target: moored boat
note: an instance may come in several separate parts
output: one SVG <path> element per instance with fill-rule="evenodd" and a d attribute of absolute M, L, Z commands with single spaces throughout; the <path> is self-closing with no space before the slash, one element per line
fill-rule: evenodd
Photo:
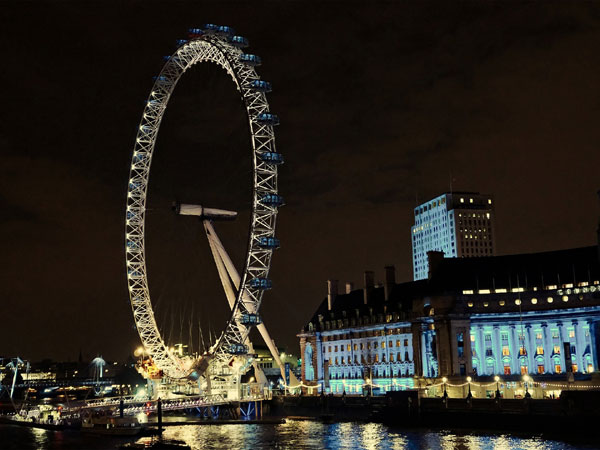
<path fill-rule="evenodd" d="M 142 426 L 136 418 L 132 416 L 117 417 L 109 416 L 90 416 L 82 420 L 81 429 L 82 432 L 106 435 L 110 435 L 131 436 L 139 434 L 142 430 Z"/>

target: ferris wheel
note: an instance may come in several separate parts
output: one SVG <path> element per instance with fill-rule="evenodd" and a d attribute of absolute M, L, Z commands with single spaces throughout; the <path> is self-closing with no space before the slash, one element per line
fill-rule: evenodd
<path fill-rule="evenodd" d="M 264 291 L 271 288 L 269 273 L 273 251 L 280 246 L 275 234 L 276 217 L 283 200 L 277 189 L 278 166 L 283 163 L 283 156 L 276 151 L 274 129 L 279 123 L 278 117 L 270 111 L 266 96 L 271 90 L 271 84 L 260 79 L 255 68 L 262 63 L 259 56 L 242 51 L 248 44 L 247 38 L 236 35 L 232 27 L 207 24 L 201 28 L 189 30 L 189 40 L 178 40 L 178 48 L 166 61 L 152 88 L 143 113 L 135 143 L 130 172 L 126 208 L 126 259 L 128 284 L 134 321 L 146 353 L 158 369 L 171 378 L 197 378 L 205 375 L 210 367 L 231 365 L 232 360 L 248 358 L 251 345 L 248 334 L 251 328 L 256 325 L 281 368 L 279 355 L 259 315 L 259 309 Z M 145 213 L 151 161 L 160 125 L 170 98 L 181 76 L 194 65 L 202 63 L 215 63 L 231 76 L 245 107 L 250 134 L 250 156 L 253 162 L 253 184 L 247 188 L 253 193 L 249 239 L 243 270 L 238 273 L 213 227 L 213 221 L 236 219 L 237 212 L 195 205 L 177 203 L 174 209 L 177 214 L 196 216 L 202 220 L 210 246 L 231 311 L 229 318 L 218 339 L 204 355 L 195 358 L 179 356 L 169 348 L 159 331 L 151 302 L 146 267 L 145 236 Z"/>

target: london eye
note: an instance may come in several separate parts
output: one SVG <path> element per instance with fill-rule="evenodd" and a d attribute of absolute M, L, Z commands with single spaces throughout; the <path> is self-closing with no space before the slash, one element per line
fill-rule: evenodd
<path fill-rule="evenodd" d="M 155 81 L 145 106 L 134 146 L 128 185 L 126 208 L 126 263 L 129 294 L 135 325 L 145 351 L 156 368 L 165 376 L 175 379 L 209 379 L 211 372 L 237 366 L 246 371 L 252 359 L 249 331 L 256 326 L 279 366 L 282 362 L 259 314 L 263 293 L 272 287 L 269 273 L 273 251 L 279 247 L 279 241 L 275 236 L 275 227 L 278 210 L 284 203 L 278 192 L 278 166 L 283 163 L 283 156 L 276 151 L 274 127 L 279 124 L 279 118 L 270 111 L 266 95 L 271 89 L 271 84 L 261 79 L 256 70 L 261 63 L 260 57 L 244 51 L 248 44 L 247 38 L 236 35 L 232 27 L 207 24 L 200 28 L 189 30 L 188 39 L 178 41 L 178 48 L 166 61 Z M 173 208 L 178 215 L 195 216 L 202 221 L 231 313 L 217 340 L 204 354 L 193 357 L 178 355 L 167 345 L 158 327 L 150 297 L 145 246 L 145 232 L 149 178 L 153 154 L 161 123 L 171 97 L 179 80 L 188 69 L 202 63 L 216 64 L 230 76 L 239 94 L 245 110 L 250 137 L 249 147 L 253 170 L 252 185 L 248 186 L 252 199 L 248 240 L 243 269 L 238 273 L 213 226 L 213 222 L 236 219 L 237 212 L 220 209 L 215 205 L 175 203 Z"/>

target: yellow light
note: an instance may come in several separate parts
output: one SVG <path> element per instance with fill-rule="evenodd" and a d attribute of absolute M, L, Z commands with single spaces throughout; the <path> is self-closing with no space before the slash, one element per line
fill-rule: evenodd
<path fill-rule="evenodd" d="M 447 383 L 448 380 L 447 377 L 443 377 L 442 379 L 443 383 Z"/>
<path fill-rule="evenodd" d="M 495 381 L 498 382 L 500 378 L 498 378 L 500 377 L 496 375 L 494 378 Z"/>
<path fill-rule="evenodd" d="M 469 383 L 473 380 L 472 379 L 469 375 L 467 378 L 467 382 Z"/>

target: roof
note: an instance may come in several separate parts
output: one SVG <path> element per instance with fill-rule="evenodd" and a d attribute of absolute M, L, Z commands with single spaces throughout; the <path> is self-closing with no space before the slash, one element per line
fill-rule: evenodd
<path fill-rule="evenodd" d="M 386 313 L 405 311 L 412 311 L 412 300 L 435 295 L 461 295 L 464 290 L 503 289 L 540 287 L 588 281 L 600 280 L 600 263 L 598 246 L 586 247 L 538 253 L 469 258 L 445 258 L 440 260 L 434 269 L 432 278 L 423 280 L 395 284 L 392 289 L 389 300 L 385 300 L 383 287 L 373 288 L 368 304 L 364 305 L 364 295 L 362 287 L 349 293 L 337 295 L 329 312 L 327 297 L 323 299 L 310 321 L 314 324 L 318 324 L 320 314 L 324 320 L 337 319 L 341 319 L 343 310 L 354 316 L 354 310 L 359 310 L 359 316 L 383 313 L 386 306 Z"/>
<path fill-rule="evenodd" d="M 438 292 L 460 292 L 464 290 L 496 289 L 503 288 L 508 289 L 522 287 L 526 289 L 534 286 L 538 287 L 571 283 L 575 285 L 579 282 L 600 280 L 600 264 L 597 246 L 586 247 L 546 252 L 500 256 L 465 258 L 443 258 L 435 268 L 429 286 Z"/>

